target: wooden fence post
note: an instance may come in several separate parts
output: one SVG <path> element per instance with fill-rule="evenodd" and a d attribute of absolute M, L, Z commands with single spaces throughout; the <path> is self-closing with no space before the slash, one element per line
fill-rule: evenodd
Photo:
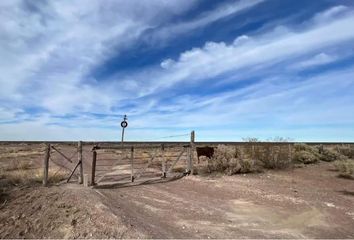
<path fill-rule="evenodd" d="M 194 157 L 195 141 L 195 132 L 194 129 L 191 133 L 190 145 L 189 158 L 188 168 L 187 169 L 188 173 L 192 174 L 193 176 L 193 167 Z"/>
<path fill-rule="evenodd" d="M 83 168 L 82 153 L 82 141 L 79 141 L 78 144 L 78 161 L 80 164 L 80 171 L 79 184 L 82 184 L 83 182 L 84 175 Z"/>
<path fill-rule="evenodd" d="M 292 161 L 292 151 L 291 144 L 288 144 L 288 156 L 289 160 L 288 160 L 290 164 Z"/>
<path fill-rule="evenodd" d="M 93 151 L 92 166 L 91 181 L 91 185 L 94 186 L 95 184 L 95 175 L 96 163 L 97 153 L 94 149 Z"/>
<path fill-rule="evenodd" d="M 134 161 L 133 163 L 134 155 L 134 148 L 132 145 L 131 150 L 131 154 L 130 158 L 131 164 L 131 182 L 134 182 Z"/>
<path fill-rule="evenodd" d="M 48 176 L 49 164 L 50 152 L 51 148 L 50 144 L 46 144 L 45 154 L 43 168 L 43 185 L 46 186 L 47 186 L 48 182 Z"/>
<path fill-rule="evenodd" d="M 84 187 L 88 187 L 89 186 L 88 182 L 89 178 L 89 175 L 88 174 L 84 174 L 84 178 L 83 181 Z"/>
<path fill-rule="evenodd" d="M 271 144 L 271 159 L 272 165 L 274 162 L 274 153 L 273 144 Z"/>
<path fill-rule="evenodd" d="M 165 148 L 163 143 L 161 146 L 162 165 L 162 178 L 166 178 L 166 168 L 165 153 Z"/>

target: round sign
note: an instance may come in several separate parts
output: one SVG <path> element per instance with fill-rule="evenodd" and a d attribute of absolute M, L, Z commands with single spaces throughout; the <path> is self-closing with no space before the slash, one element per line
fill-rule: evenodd
<path fill-rule="evenodd" d="M 121 122 L 121 126 L 122 128 L 126 128 L 128 125 L 127 120 L 126 122 L 125 120 Z"/>

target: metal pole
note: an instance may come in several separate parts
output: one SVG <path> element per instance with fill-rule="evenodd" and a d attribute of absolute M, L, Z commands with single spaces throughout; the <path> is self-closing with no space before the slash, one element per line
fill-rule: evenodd
<path fill-rule="evenodd" d="M 125 129 L 128 125 L 127 120 L 127 115 L 124 115 L 123 121 L 121 122 L 122 132 L 121 142 L 122 146 L 124 142 L 124 135 Z"/>
<path fill-rule="evenodd" d="M 121 142 L 123 146 L 124 138 L 124 134 L 125 128 L 122 129 L 122 133 Z"/>

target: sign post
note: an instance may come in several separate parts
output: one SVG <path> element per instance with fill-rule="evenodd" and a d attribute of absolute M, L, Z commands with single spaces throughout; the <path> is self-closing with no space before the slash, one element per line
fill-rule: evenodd
<path fill-rule="evenodd" d="M 121 142 L 123 146 L 124 139 L 124 135 L 125 129 L 128 125 L 127 120 L 127 115 L 124 115 L 124 118 L 122 122 L 121 121 L 122 133 Z"/>

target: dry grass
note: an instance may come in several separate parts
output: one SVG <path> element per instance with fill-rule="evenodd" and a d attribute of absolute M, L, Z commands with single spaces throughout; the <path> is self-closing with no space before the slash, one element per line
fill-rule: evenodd
<path fill-rule="evenodd" d="M 352 159 L 348 159 L 344 160 L 339 160 L 334 163 L 337 170 L 340 172 L 340 176 L 342 177 L 354 179 L 354 160 Z"/>
<path fill-rule="evenodd" d="M 38 169 L 25 170 L 17 169 L 19 170 L 4 171 L 2 174 L 2 178 L 6 179 L 9 184 L 14 185 L 32 185 L 36 183 L 40 183 L 42 180 L 42 175 Z"/>
<path fill-rule="evenodd" d="M 43 178 L 43 168 L 35 168 L 31 161 L 19 160 L 14 160 L 8 165 L 0 170 L 0 175 L 1 185 L 0 187 L 5 188 L 12 186 L 28 186 L 37 184 L 42 182 Z M 49 169 L 48 178 L 49 183 L 57 183 L 63 180 L 67 177 L 67 172 L 62 170 L 57 167 L 53 167 Z"/>
<path fill-rule="evenodd" d="M 16 159 L 14 160 L 9 160 L 8 166 L 7 164 L 4 168 L 5 171 L 24 170 L 27 170 L 33 168 L 34 166 L 32 162 L 33 161 L 21 160 Z"/>
<path fill-rule="evenodd" d="M 29 148 L 11 147 L 1 147 L 0 155 L 0 159 L 13 159 L 21 157 L 28 157 L 42 155 L 44 151 L 43 152 L 43 147 L 39 147 L 34 149 Z"/>

